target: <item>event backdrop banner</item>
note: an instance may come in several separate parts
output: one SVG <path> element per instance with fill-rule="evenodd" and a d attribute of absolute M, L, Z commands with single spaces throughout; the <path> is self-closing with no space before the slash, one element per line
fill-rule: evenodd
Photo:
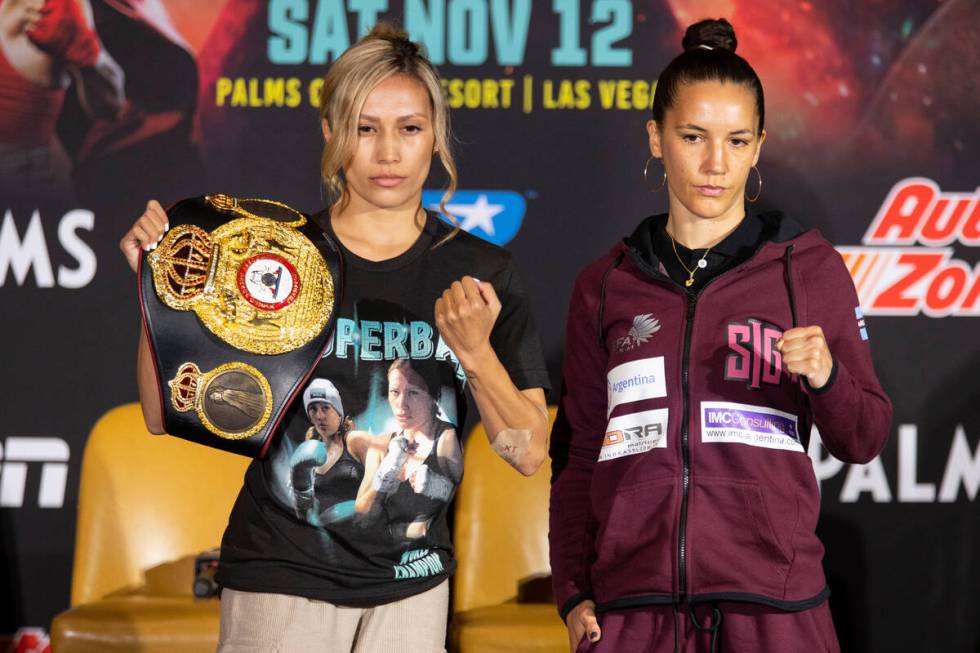
<path fill-rule="evenodd" d="M 756 67 L 766 88 L 768 137 L 758 166 L 765 185 L 754 209 L 780 209 L 833 241 L 854 276 L 878 373 L 895 406 L 892 436 L 881 456 L 865 466 L 832 460 L 814 436 L 809 449 L 824 498 L 821 522 L 834 615 L 845 651 L 980 651 L 980 511 L 980 403 L 978 323 L 980 312 L 980 123 L 977 119 L 980 70 L 980 5 L 974 0 L 881 0 L 859 3 L 788 0 L 269 0 L 47 0 L 49 23 L 27 33 L 20 0 L 0 0 L 0 300 L 3 305 L 0 446 L 0 634 L 21 631 L 22 650 L 41 650 L 51 617 L 68 606 L 80 465 L 88 431 L 109 408 L 136 400 L 134 372 L 139 320 L 135 280 L 118 249 L 118 240 L 152 197 L 165 204 L 205 192 L 276 199 L 310 212 L 325 206 L 318 170 L 322 139 L 316 107 L 326 66 L 381 18 L 400 22 L 440 67 L 457 138 L 461 187 L 449 204 L 465 229 L 512 250 L 523 272 L 555 385 L 559 379 L 563 324 L 576 271 L 612 246 L 646 215 L 666 209 L 665 195 L 648 193 L 641 173 L 649 155 L 645 127 L 658 72 L 678 52 L 685 25 L 700 18 L 726 16 L 738 30 L 738 51 Z M 443 178 L 434 172 L 423 202 L 436 205 Z"/>

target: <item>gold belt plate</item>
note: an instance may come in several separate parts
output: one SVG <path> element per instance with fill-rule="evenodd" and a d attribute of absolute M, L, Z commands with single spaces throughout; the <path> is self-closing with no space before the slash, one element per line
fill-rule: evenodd
<path fill-rule="evenodd" d="M 255 354 L 279 354 L 294 350 L 311 341 L 327 324 L 335 299 L 334 279 L 320 252 L 312 242 L 297 230 L 278 221 L 260 217 L 240 217 L 224 224 L 210 232 L 191 224 L 178 225 L 169 231 L 156 249 L 146 257 L 152 271 L 156 294 L 164 304 L 175 310 L 193 310 L 210 333 L 236 348 Z"/>

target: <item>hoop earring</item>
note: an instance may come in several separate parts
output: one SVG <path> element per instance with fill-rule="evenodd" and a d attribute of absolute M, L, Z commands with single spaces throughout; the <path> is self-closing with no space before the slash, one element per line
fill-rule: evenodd
<path fill-rule="evenodd" d="M 652 189 L 649 187 L 648 178 L 648 168 L 651 161 L 656 159 L 656 157 L 652 156 L 647 160 L 643 170 L 643 174 L 645 185 L 648 191 L 652 193 L 658 192 L 664 188 L 666 182 L 667 176 L 666 170 L 664 168 L 663 178 L 661 183 L 659 187 Z"/>
<path fill-rule="evenodd" d="M 753 203 L 757 201 L 761 194 L 762 188 L 762 179 L 761 174 L 756 166 L 752 166 L 751 170 L 755 170 L 758 178 L 758 189 L 754 197 L 749 198 L 746 192 L 746 200 L 751 203 Z"/>

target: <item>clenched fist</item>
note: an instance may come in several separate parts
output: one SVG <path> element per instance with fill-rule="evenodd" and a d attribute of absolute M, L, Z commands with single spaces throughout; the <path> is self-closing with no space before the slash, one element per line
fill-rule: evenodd
<path fill-rule="evenodd" d="M 435 322 L 444 341 L 457 356 L 465 369 L 468 362 L 490 346 L 489 337 L 501 309 L 501 304 L 492 285 L 466 276 L 451 285 L 435 303 Z"/>
<path fill-rule="evenodd" d="M 781 353 L 784 368 L 791 373 L 802 375 L 807 378 L 810 386 L 814 389 L 820 389 L 827 383 L 833 368 L 833 359 L 821 327 L 817 326 L 790 328 L 777 343 L 777 349 Z"/>

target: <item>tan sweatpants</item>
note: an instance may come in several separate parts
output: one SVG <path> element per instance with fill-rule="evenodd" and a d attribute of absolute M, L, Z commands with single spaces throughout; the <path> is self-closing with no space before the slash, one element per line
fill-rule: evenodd
<path fill-rule="evenodd" d="M 221 596 L 220 636 L 217 653 L 445 653 L 449 589 L 447 580 L 430 590 L 409 598 L 371 608 L 351 608 L 320 601 L 280 594 L 247 592 L 225 589 Z"/>

